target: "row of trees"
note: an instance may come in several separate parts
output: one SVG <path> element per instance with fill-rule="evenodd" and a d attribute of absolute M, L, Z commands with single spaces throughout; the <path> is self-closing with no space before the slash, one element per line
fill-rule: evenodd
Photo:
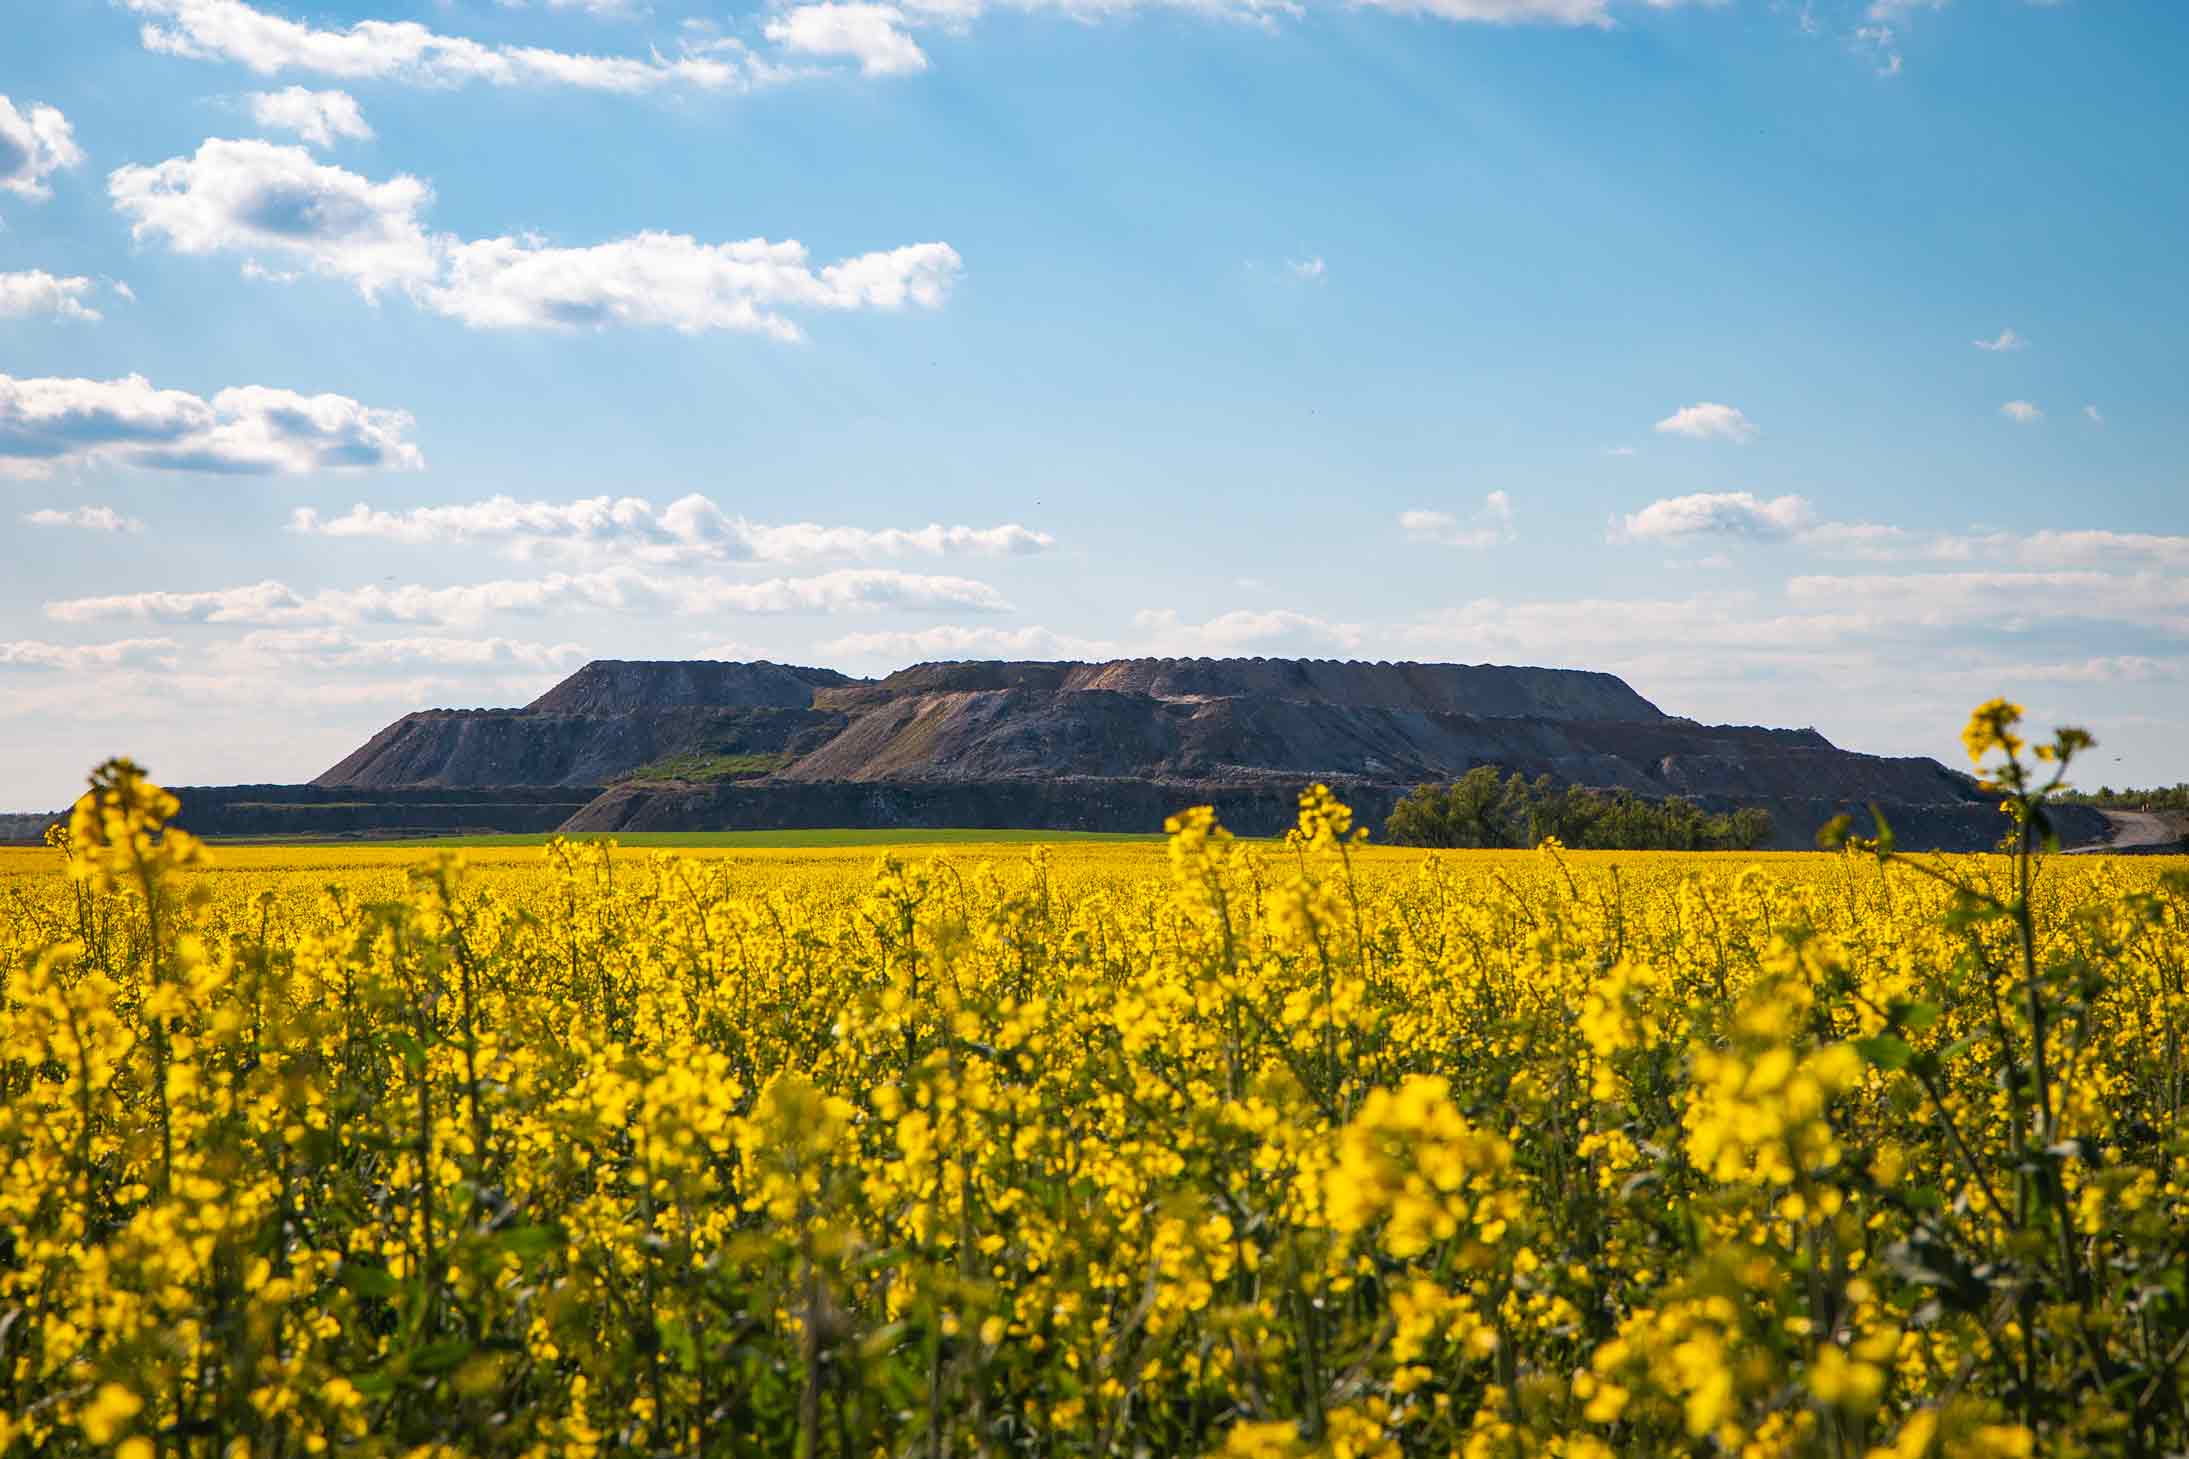
<path fill-rule="evenodd" d="M 2143 790 L 2102 787 L 2095 792 L 2064 792 L 2055 798 L 2064 801 L 2087 804 L 2109 809 L 2148 811 L 2189 812 L 2189 781 L 2171 786 Z"/>
<path fill-rule="evenodd" d="M 1478 766 L 1450 784 L 1422 784 L 1400 801 L 1386 824 L 1386 838 L 1394 844 L 1439 848 L 1529 848 L 1553 837 L 1574 848 L 1642 850 L 1747 850 L 1760 845 L 1771 837 L 1772 823 L 1768 811 L 1748 806 L 1728 813 L 1712 813 L 1684 798 L 1644 799 L 1624 790 L 1593 790 L 1573 784 L 1560 789 L 1547 774 L 1530 782 L 1517 771 L 1503 779 L 1495 766 Z"/>

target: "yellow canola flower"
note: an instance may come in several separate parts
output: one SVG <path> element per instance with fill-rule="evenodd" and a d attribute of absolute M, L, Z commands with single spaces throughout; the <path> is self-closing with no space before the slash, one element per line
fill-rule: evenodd
<path fill-rule="evenodd" d="M 116 1383 L 101 1384 L 91 1401 L 80 1414 L 78 1423 L 86 1439 L 95 1444 L 106 1444 L 113 1441 L 121 1429 L 144 1408 L 143 1400 L 128 1388 Z"/>
<path fill-rule="evenodd" d="M 959 1453 L 1043 1445 L 1065 1452 L 1598 1459 L 1680 1454 L 1888 1459 L 2189 1449 L 2166 1404 L 2166 1286 L 2189 1227 L 2189 1177 L 2168 1137 L 2189 1046 L 2189 867 L 2165 858 L 2068 857 L 2033 869 L 1996 855 L 1881 862 L 1809 854 L 1419 853 L 1366 844 L 1337 796 L 1311 791 L 1287 841 L 1231 838 L 1211 810 L 1181 812 L 1169 842 L 914 850 L 642 851 L 573 842 L 436 859 L 408 846 L 222 847 L 217 865 L 172 829 L 172 796 L 115 764 L 48 848 L 0 851 L 0 1448 L 141 1458 L 217 1429 L 223 1459 L 269 1454 Z M 2011 705 L 1979 713 L 1985 755 L 2016 751 Z"/>

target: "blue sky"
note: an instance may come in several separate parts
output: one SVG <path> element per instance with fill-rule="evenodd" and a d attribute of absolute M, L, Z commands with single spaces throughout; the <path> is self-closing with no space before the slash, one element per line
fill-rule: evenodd
<path fill-rule="evenodd" d="M 2189 8 L 2156 0 L 1519 0 L 701 4 L 682 0 L 57 0 L 12 8 L 0 32 L 0 482 L 11 567 L 0 586 L 0 807 L 62 804 L 97 757 L 128 751 L 173 784 L 308 778 L 408 707 L 521 703 L 588 657 L 769 657 L 873 673 L 925 658 L 1228 654 L 1539 663 L 1614 670 L 1670 711 L 1709 720 L 1817 726 L 1844 746 L 1951 757 L 1968 706 L 1998 692 L 2100 735 L 2094 782 L 2189 777 L 2189 447 L 2184 137 Z"/>

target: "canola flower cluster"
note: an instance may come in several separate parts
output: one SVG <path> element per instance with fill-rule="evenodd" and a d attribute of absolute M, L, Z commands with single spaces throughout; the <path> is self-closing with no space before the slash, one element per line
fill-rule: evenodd
<path fill-rule="evenodd" d="M 2177 861 L 2038 857 L 2044 799 L 2003 705 L 1971 725 L 1971 756 L 2002 755 L 2014 855 L 1908 859 L 1881 837 L 1824 857 L 1373 852 L 1320 790 L 1282 845 L 1234 842 L 1204 809 L 1173 820 L 1165 867 L 1112 847 L 971 864 L 883 859 L 868 877 L 554 842 L 530 865 L 430 864 L 342 877 L 219 867 L 169 820 L 176 804 L 124 761 L 103 768 L 44 873 L 0 882 L 0 1455 L 382 1455 L 1231 1456 L 1236 1459 L 1665 1455 L 1999 1456 L 2180 1453 L 2189 1442 L 2189 1130 L 2189 873 Z"/>

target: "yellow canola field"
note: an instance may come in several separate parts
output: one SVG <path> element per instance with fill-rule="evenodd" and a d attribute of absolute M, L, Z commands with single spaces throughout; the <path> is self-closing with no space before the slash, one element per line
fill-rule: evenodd
<path fill-rule="evenodd" d="M 1545 1455 L 2001 1455 L 2178 1452 L 2187 1440 L 2189 864 L 2161 859 L 1384 852 L 1358 845 L 1336 803 L 1311 795 L 1288 842 L 1244 845 L 1188 814 L 1163 846 L 633 854 L 565 845 L 426 858 L 400 848 L 200 848 L 159 826 L 172 802 L 123 770 L 78 810 L 70 847 L 0 861 L 0 1453 L 162 1455 Z"/>

